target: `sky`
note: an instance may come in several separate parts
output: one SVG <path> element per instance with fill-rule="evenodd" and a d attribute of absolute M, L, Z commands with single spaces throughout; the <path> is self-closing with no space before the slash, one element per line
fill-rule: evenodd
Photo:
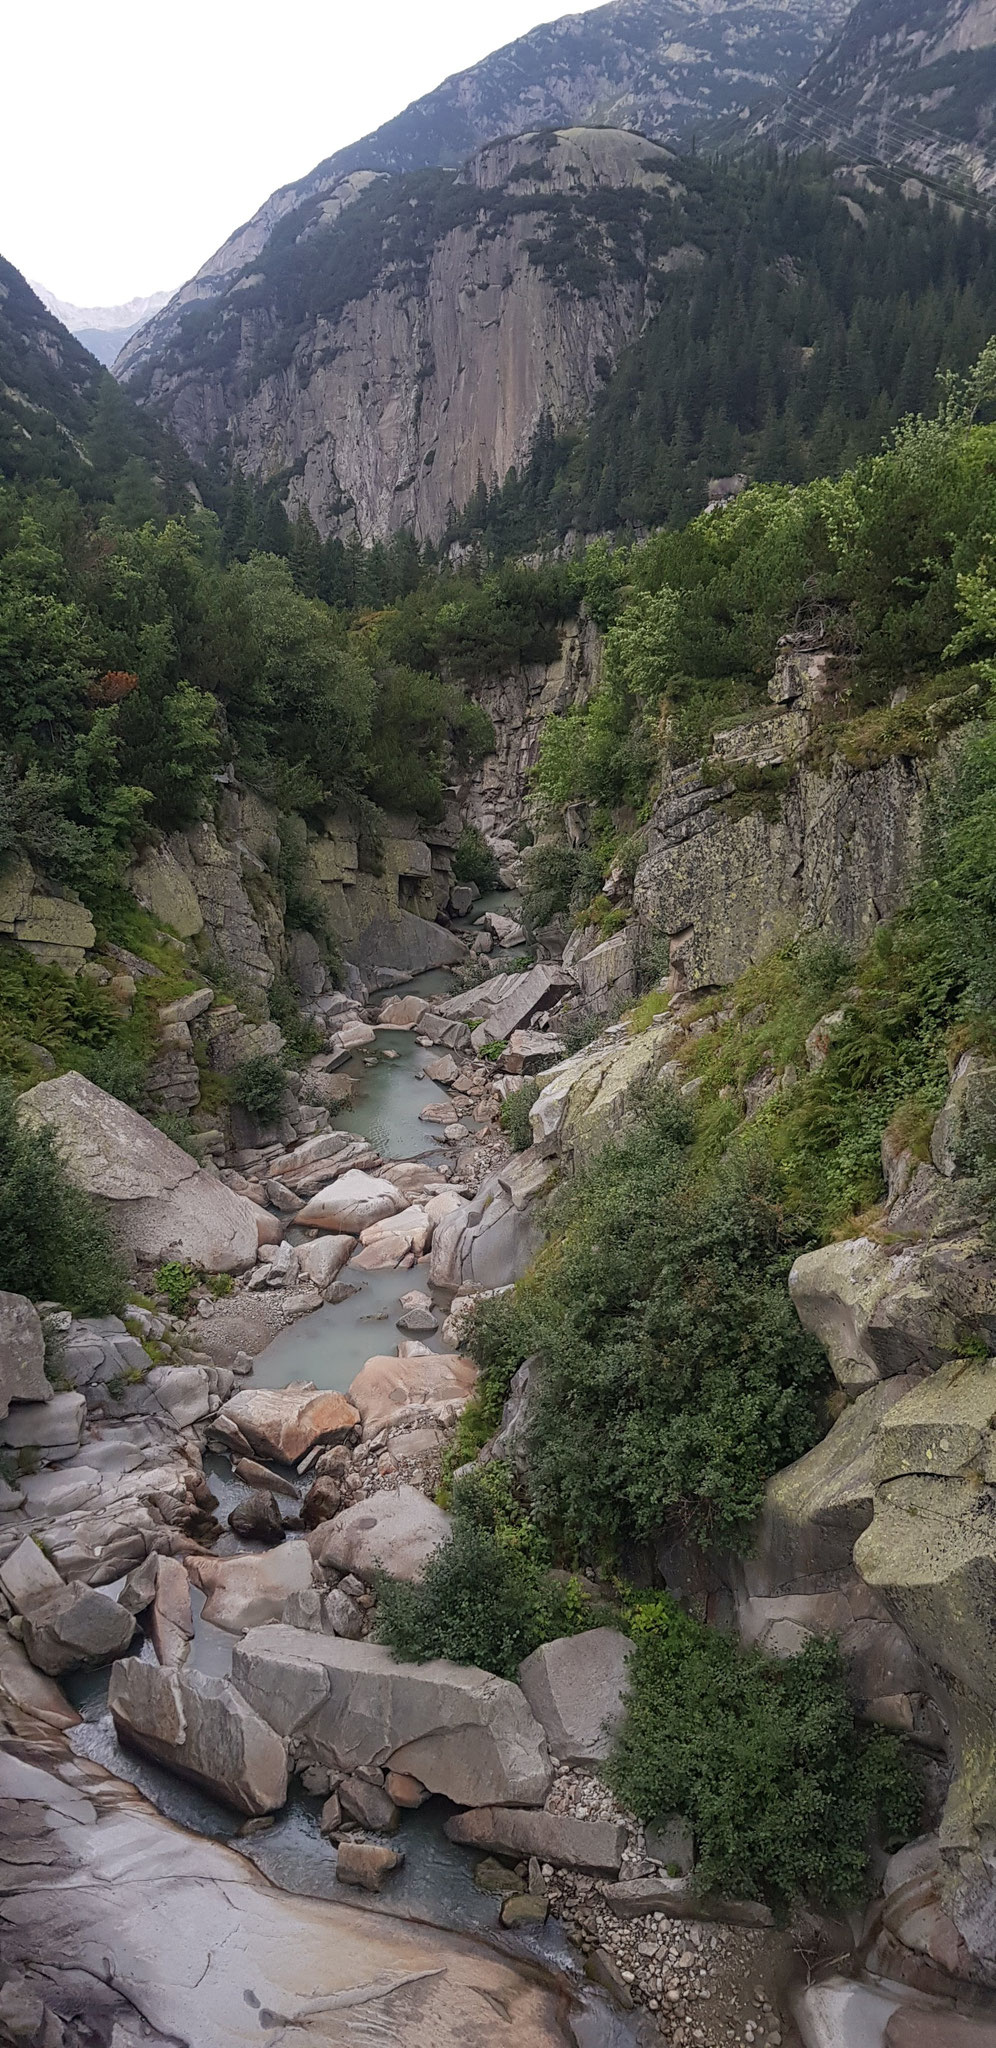
<path fill-rule="evenodd" d="M 59 297 L 80 306 L 110 305 L 182 284 L 276 187 L 302 175 L 339 147 L 358 139 L 439 82 L 541 22 L 599 4 L 599 0 L 392 0 L 185 0 L 88 0 L 39 0 L 20 6 L 3 7 L 4 116 L 0 133 L 0 253 Z"/>

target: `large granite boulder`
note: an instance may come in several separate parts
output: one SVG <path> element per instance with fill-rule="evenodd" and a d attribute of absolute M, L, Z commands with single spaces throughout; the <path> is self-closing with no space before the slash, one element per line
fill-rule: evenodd
<path fill-rule="evenodd" d="M 423 1411 L 428 1415 L 442 1410 L 449 1416 L 466 1404 L 477 1382 L 477 1369 L 472 1361 L 457 1354 L 427 1352 L 405 1357 L 379 1355 L 368 1359 L 348 1389 L 348 1397 L 359 1413 L 367 1436 L 385 1425 L 395 1425 L 412 1410 Z"/>
<path fill-rule="evenodd" d="M 328 1446 L 348 1440 L 359 1429 L 360 1415 L 349 1400 L 338 1392 L 317 1389 L 312 1382 L 300 1382 L 280 1388 L 245 1388 L 230 1398 L 212 1420 L 211 1431 L 239 1456 L 251 1455 L 293 1466 L 317 1446 Z"/>
<path fill-rule="evenodd" d="M 48 1399 L 52 1391 L 44 1372 L 45 1345 L 40 1317 L 31 1302 L 22 1295 L 0 1291 L 0 1419 L 8 1412 L 11 1401 L 41 1402 Z"/>
<path fill-rule="evenodd" d="M 131 1640 L 136 1624 L 132 1613 L 104 1593 L 79 1583 L 54 1587 L 27 1600 L 22 1607 L 22 1640 L 28 1656 L 35 1666 L 53 1678 L 85 1666 L 99 1665 L 121 1656 Z"/>
<path fill-rule="evenodd" d="M 430 1268 L 431 1284 L 454 1291 L 498 1288 L 514 1282 L 525 1272 L 543 1241 L 541 1202 L 556 1184 L 557 1170 L 553 1162 L 529 1152 L 518 1155 L 484 1181 L 465 1213 L 455 1213 L 438 1224 L 433 1237 Z"/>
<path fill-rule="evenodd" d="M 133 1658 L 114 1664 L 108 1702 L 120 1741 L 157 1761 L 242 1813 L 253 1817 L 277 1811 L 285 1803 L 287 1788 L 287 1755 L 283 1741 L 228 1680 L 189 1669 L 165 1668 Z"/>
<path fill-rule="evenodd" d="M 253 1629 L 234 1650 L 232 1682 L 287 1742 L 293 1738 L 299 1758 L 348 1775 L 372 1764 L 404 1773 L 459 1805 L 541 1806 L 551 1783 L 551 1767 L 543 1734 L 518 1687 L 481 1670 L 436 1659 L 421 1666 L 399 1663 L 381 1646 L 281 1627 Z"/>
<path fill-rule="evenodd" d="M 36 1598 L 62 1587 L 64 1582 L 59 1572 L 37 1542 L 30 1536 L 25 1536 L 0 1564 L 0 1590 L 13 1609 L 20 1613 Z"/>
<path fill-rule="evenodd" d="M 357 1236 L 368 1227 L 405 1209 L 405 1199 L 391 1182 L 356 1169 L 350 1169 L 313 1196 L 295 1216 L 295 1224 L 302 1228 L 318 1228 L 340 1235 Z"/>
<path fill-rule="evenodd" d="M 956 1356 L 964 1340 L 965 1326 L 981 1313 L 987 1337 L 996 1326 L 996 1261 L 986 1257 L 976 1238 L 947 1239 L 942 1245 L 882 1246 L 866 1237 L 827 1245 L 798 1257 L 789 1276 L 790 1293 L 804 1328 L 823 1345 L 838 1383 L 852 1396 L 884 1378 L 924 1367 L 935 1369 L 943 1360 Z"/>
<path fill-rule="evenodd" d="M 540 1645 L 519 1667 L 519 1683 L 534 1714 L 544 1731 L 552 1754 L 561 1761 L 572 1763 L 606 1761 L 623 1718 L 627 1667 L 631 1644 L 617 1629 L 598 1628 Z M 547 1851 L 530 1850 L 523 1853 L 547 1854 Z"/>
<path fill-rule="evenodd" d="M 540 1010 L 548 1009 L 577 986 L 574 976 L 558 963 L 540 962 L 522 974 L 496 975 L 474 988 L 448 999 L 438 1006 L 439 1014 L 464 1020 L 474 1018 L 483 1023 L 489 1040 L 508 1039 Z"/>
<path fill-rule="evenodd" d="M 392 1578 L 411 1581 L 420 1578 L 430 1557 L 450 1532 L 450 1517 L 434 1503 L 410 1485 L 381 1490 L 343 1510 L 329 1521 L 322 1522 L 309 1539 L 317 1563 L 371 1581 L 382 1571 Z"/>
<path fill-rule="evenodd" d="M 287 1541 L 275 1550 L 250 1556 L 220 1557 L 191 1557 L 186 1562 L 191 1580 L 206 1596 L 202 1612 L 204 1620 L 236 1633 L 279 1619 L 289 1598 L 312 1587 L 313 1566 L 311 1553 L 305 1540 Z"/>
<path fill-rule="evenodd" d="M 678 1035 L 673 1022 L 653 1027 L 635 1036 L 602 1043 L 571 1058 L 550 1071 L 530 1114 L 534 1145 L 547 1154 L 556 1155 L 573 1171 L 626 1128 L 631 1115 L 634 1092 L 665 1079 Z"/>
<path fill-rule="evenodd" d="M 258 1242 L 254 1205 L 205 1171 L 191 1157 L 142 1116 L 77 1073 L 68 1073 L 34 1087 L 18 1099 L 18 1114 L 30 1127 L 50 1127 L 71 1181 L 95 1198 L 107 1219 L 117 1245 L 131 1261 L 156 1266 L 168 1260 L 183 1260 L 213 1272 L 238 1272 L 255 1263 Z"/>

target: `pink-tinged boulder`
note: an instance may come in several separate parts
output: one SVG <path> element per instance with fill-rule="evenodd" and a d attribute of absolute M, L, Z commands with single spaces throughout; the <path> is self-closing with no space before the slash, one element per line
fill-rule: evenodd
<path fill-rule="evenodd" d="M 246 1387 L 231 1397 L 211 1420 L 210 1431 L 239 1456 L 252 1456 L 294 1466 L 314 1448 L 346 1441 L 360 1425 L 360 1415 L 347 1398 L 339 1392 L 317 1389 L 312 1382 L 293 1383 L 283 1388 Z"/>
<path fill-rule="evenodd" d="M 113 1666 L 108 1701 L 116 1731 L 123 1744 L 153 1758 L 243 1814 L 254 1817 L 277 1811 L 285 1802 L 287 1790 L 287 1757 L 284 1743 L 227 1679 L 192 1670 L 166 1668 L 129 1657 Z"/>
<path fill-rule="evenodd" d="M 422 1355 L 397 1356 L 377 1355 L 367 1361 L 351 1384 L 348 1397 L 361 1416 L 365 1435 L 369 1435 L 386 1425 L 394 1425 L 411 1410 L 425 1408 L 430 1414 L 441 1408 L 452 1413 L 465 1405 L 477 1382 L 477 1369 L 470 1359 L 457 1355 L 427 1352 Z"/>
<path fill-rule="evenodd" d="M 371 1225 L 396 1214 L 405 1207 L 404 1198 L 391 1182 L 352 1168 L 313 1196 L 295 1218 L 296 1225 L 302 1228 L 314 1228 L 355 1236 Z"/>

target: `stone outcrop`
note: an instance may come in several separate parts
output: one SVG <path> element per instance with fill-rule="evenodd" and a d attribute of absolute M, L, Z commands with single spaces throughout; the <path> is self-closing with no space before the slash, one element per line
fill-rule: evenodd
<path fill-rule="evenodd" d="M 278 1620 L 288 1599 L 312 1586 L 313 1558 L 306 1541 L 287 1541 L 273 1551 L 248 1556 L 222 1557 L 191 1557 L 186 1564 L 191 1580 L 206 1596 L 202 1612 L 204 1620 L 235 1633 Z"/>
<path fill-rule="evenodd" d="M 191 1670 L 166 1669 L 132 1658 L 116 1664 L 111 1673 L 109 1704 L 118 1738 L 250 1817 L 278 1811 L 287 1794 L 287 1759 L 284 1743 L 226 1679 Z"/>
<path fill-rule="evenodd" d="M 54 1678 L 85 1666 L 104 1664 L 121 1655 L 131 1641 L 135 1625 L 134 1616 L 116 1601 L 89 1586 L 77 1584 L 54 1587 L 25 1600 L 21 1608 L 23 1623 L 22 1641 L 32 1664 Z"/>
<path fill-rule="evenodd" d="M 41 1320 L 33 1304 L 24 1296 L 0 1291 L 0 1419 L 7 1414 L 11 1401 L 44 1402 L 53 1392 L 44 1371 L 45 1345 Z"/>
<path fill-rule="evenodd" d="M 669 1063 L 675 1046 L 675 1027 L 665 1023 L 628 1038 L 606 1039 L 548 1071 L 530 1115 L 534 1146 L 545 1155 L 556 1156 L 570 1171 L 585 1163 L 603 1144 L 625 1129 L 635 1088 L 669 1079 Z"/>
<path fill-rule="evenodd" d="M 281 1627 L 252 1630 L 234 1650 L 232 1682 L 287 1742 L 293 1739 L 299 1758 L 346 1774 L 374 1764 L 409 1775 L 430 1791 L 442 1794 L 460 1805 L 541 1805 L 550 1784 L 551 1769 L 543 1735 L 517 1686 L 480 1670 L 439 1660 L 420 1665 L 397 1664 L 385 1648 Z"/>
<path fill-rule="evenodd" d="M 0 940 L 13 940 L 40 964 L 53 964 L 74 975 L 82 968 L 87 950 L 95 945 L 96 931 L 89 911 L 73 894 L 56 891 L 40 879 L 25 858 L 5 861 L 0 880 Z"/>
<path fill-rule="evenodd" d="M 531 1152 L 518 1155 L 485 1180 L 464 1214 L 455 1213 L 437 1226 L 432 1243 L 430 1271 L 433 1285 L 450 1290 L 501 1288 L 517 1279 L 526 1269 L 542 1243 L 543 1230 L 540 1209 L 542 1198 L 552 1190 L 557 1177 L 555 1165 Z"/>
<path fill-rule="evenodd" d="M 454 1815 L 446 1824 L 446 1832 L 451 1840 L 486 1851 L 521 1857 L 536 1856 L 539 1860 L 601 1876 L 618 1876 L 626 1841 L 626 1829 L 620 1824 L 587 1821 L 556 1813 L 527 1811 L 491 1806 Z"/>
<path fill-rule="evenodd" d="M 157 1266 L 167 1260 L 183 1260 L 216 1272 L 238 1272 L 252 1263 L 256 1256 L 257 1234 L 252 1205 L 198 1166 L 198 1162 L 137 1113 L 78 1074 L 70 1073 L 32 1088 L 19 1098 L 18 1113 L 28 1125 L 50 1127 L 71 1181 L 96 1199 L 122 1252 L 135 1263 Z"/>
<path fill-rule="evenodd" d="M 805 752 L 817 725 L 819 707 L 846 680 L 824 653 L 793 640 L 783 644 L 769 691 L 774 706 L 754 720 L 715 734 L 707 781 L 698 767 L 673 770 L 667 777 L 651 818 L 647 852 L 637 871 L 633 897 L 639 928 L 646 940 L 668 939 L 674 983 L 691 991 L 728 983 L 802 930 L 830 930 L 858 951 L 880 923 L 903 905 L 917 856 L 929 780 L 928 763 L 897 755 L 872 768 L 855 770 L 838 754 L 825 766 L 812 765 Z M 772 808 L 762 778 L 774 768 L 788 777 Z M 751 778 L 757 785 L 756 804 L 750 805 Z"/>
<path fill-rule="evenodd" d="M 527 814 L 531 772 L 537 762 L 542 731 L 548 718 L 586 705 L 601 679 L 602 636 L 591 620 L 583 616 L 564 623 L 559 654 L 548 664 L 526 664 L 506 675 L 484 678 L 475 684 L 475 696 L 490 719 L 496 735 L 495 749 L 459 787 L 460 801 L 468 818 L 491 844 L 512 841 Z"/>

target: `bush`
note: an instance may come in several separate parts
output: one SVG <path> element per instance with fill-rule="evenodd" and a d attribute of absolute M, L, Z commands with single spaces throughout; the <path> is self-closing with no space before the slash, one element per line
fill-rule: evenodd
<path fill-rule="evenodd" d="M 401 1661 L 424 1662 L 439 1656 L 478 1666 L 514 1680 L 520 1661 L 543 1642 L 593 1625 L 592 1612 L 578 1586 L 565 1588 L 550 1577 L 545 1549 L 534 1527 L 517 1504 L 507 1468 L 498 1463 L 460 1479 L 453 1494 L 453 1532 L 431 1557 L 421 1581 L 414 1583 L 381 1579 L 378 1590 L 379 1607 L 377 1636 Z"/>
<path fill-rule="evenodd" d="M 622 1802 L 649 1824 L 679 1811 L 696 1838 L 697 1878 L 703 1889 L 765 1901 L 783 1911 L 799 1896 L 841 1911 L 868 1897 L 870 1836 L 877 1820 L 891 1848 L 915 1833 L 921 1801 L 897 1738 L 879 1730 L 859 1730 L 846 1692 L 843 1664 L 835 1642 L 812 1639 L 798 1657 L 779 1662 L 740 1648 L 736 1641 L 689 1618 L 665 1595 L 657 1595 L 634 1609 L 626 1718 L 609 1764 L 608 1779 Z"/>
<path fill-rule="evenodd" d="M 192 1292 L 198 1281 L 199 1276 L 196 1268 L 188 1262 L 169 1261 L 162 1264 L 155 1274 L 155 1285 L 157 1292 L 166 1296 L 172 1314 L 182 1317 L 186 1313 Z"/>
<path fill-rule="evenodd" d="M 458 883 L 474 883 L 482 895 L 500 889 L 500 876 L 498 864 L 483 835 L 477 828 L 467 825 L 463 829 L 454 851 L 453 860 L 454 877 Z"/>
<path fill-rule="evenodd" d="M 125 1045 L 113 1042 L 104 1047 L 82 1050 L 75 1057 L 75 1068 L 97 1086 L 132 1108 L 140 1109 L 145 1101 L 149 1068 L 145 1057 Z"/>
<path fill-rule="evenodd" d="M 526 1080 L 521 1087 L 503 1100 L 499 1112 L 499 1122 L 514 1151 L 521 1152 L 529 1149 L 533 1141 L 530 1120 L 530 1112 L 540 1093 L 540 1086 L 535 1080 Z"/>
<path fill-rule="evenodd" d="M 14 1093 L 7 1082 L 0 1080 L 0 1289 L 26 1295 L 35 1300 L 54 1299 L 81 1316 L 118 1312 L 125 1298 L 125 1276 L 102 1217 L 93 1201 L 68 1181 L 49 1129 L 27 1130 L 17 1118 Z"/>
<path fill-rule="evenodd" d="M 265 1125 L 273 1121 L 279 1111 L 286 1083 L 286 1070 L 278 1059 L 269 1055 L 256 1055 L 241 1062 L 234 1070 L 232 1076 L 231 1099 Z"/>
<path fill-rule="evenodd" d="M 766 1477 L 808 1450 L 821 1433 L 826 1363 L 819 1346 L 800 1327 L 785 1284 L 792 1258 L 805 1241 L 785 1223 L 772 1170 L 756 1156 L 700 1170 L 691 1151 L 695 1125 L 686 1104 L 666 1093 L 641 1106 L 637 1125 L 618 1146 L 606 1149 L 561 1199 L 560 1228 L 531 1281 L 493 1303 L 486 1321 L 475 1316 L 470 1345 L 482 1368 L 539 1351 L 544 1361 L 529 1436 L 530 1481 L 535 1511 L 569 1552 L 609 1551 L 670 1525 L 707 1543 L 743 1543 L 757 1511 Z M 512 1342 L 501 1346 L 505 1323 Z"/>

